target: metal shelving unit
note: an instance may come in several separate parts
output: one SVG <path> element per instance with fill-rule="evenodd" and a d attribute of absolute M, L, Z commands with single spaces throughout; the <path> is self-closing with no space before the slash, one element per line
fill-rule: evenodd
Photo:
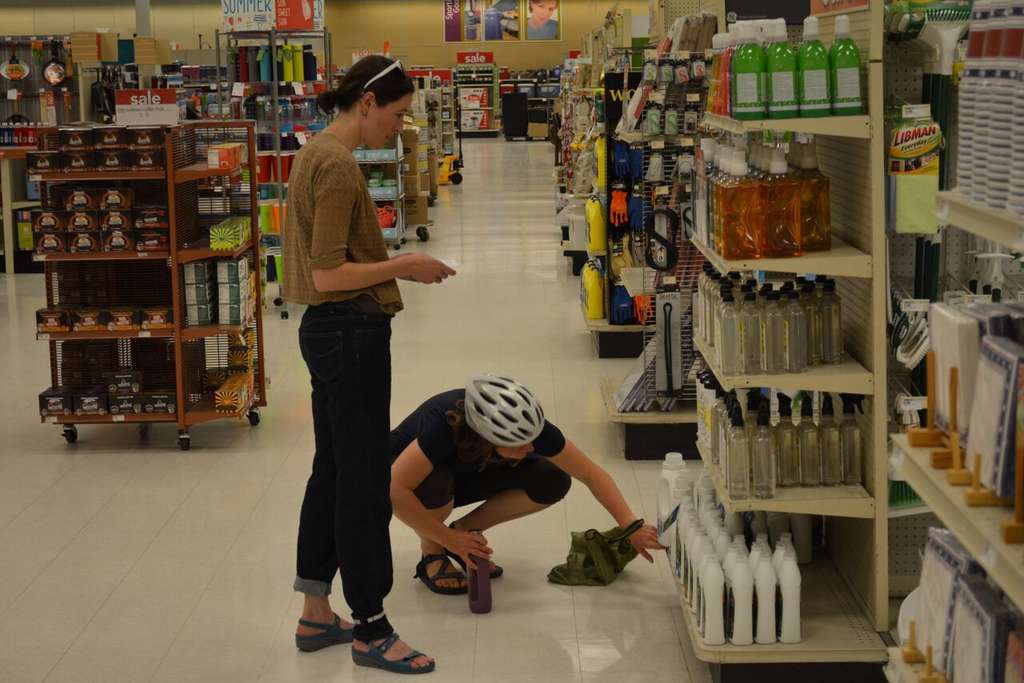
<path fill-rule="evenodd" d="M 754 133 L 763 131 L 804 133 L 815 135 L 825 135 L 835 137 L 867 139 L 871 136 L 871 117 L 865 115 L 857 116 L 834 116 L 818 118 L 804 118 L 749 120 L 736 120 L 707 112 L 703 120 L 703 125 L 726 132 L 738 134 L 745 133 Z"/>
<path fill-rule="evenodd" d="M 726 260 L 712 248 L 697 239 L 692 240 L 694 244 L 719 272 L 745 272 L 754 271 L 800 273 L 812 273 L 840 277 L 871 278 L 873 273 L 871 256 L 840 239 L 833 236 L 831 249 L 827 251 L 808 253 L 800 257 L 788 258 Z"/>
<path fill-rule="evenodd" d="M 498 74 L 497 67 L 491 63 L 487 65 L 460 65 L 456 67 L 455 78 L 455 90 L 454 97 L 459 100 L 457 128 L 458 136 L 497 136 L 501 130 L 498 124 L 500 117 L 500 98 L 498 90 Z M 462 89 L 483 88 L 489 92 L 490 106 L 466 106 L 462 101 Z M 464 126 L 466 114 L 475 111 L 489 112 L 490 119 L 489 124 L 486 128 L 468 128 Z"/>
<path fill-rule="evenodd" d="M 1006 212 L 993 210 L 968 198 L 954 190 L 939 193 L 936 206 L 936 213 L 940 221 L 957 227 L 979 237 L 986 239 L 1013 250 L 1024 250 L 1024 217 L 1018 217 Z"/>

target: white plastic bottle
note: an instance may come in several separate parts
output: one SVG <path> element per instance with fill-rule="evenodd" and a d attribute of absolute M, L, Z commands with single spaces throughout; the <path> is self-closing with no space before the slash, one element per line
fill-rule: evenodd
<path fill-rule="evenodd" d="M 704 559 L 713 546 L 705 534 L 701 533 L 696 538 L 694 544 L 694 570 L 691 575 L 691 580 L 689 606 L 695 613 L 697 610 L 698 596 L 701 590 L 700 573 Z"/>
<path fill-rule="evenodd" d="M 787 644 L 798 643 L 802 640 L 801 627 L 801 575 L 797 565 L 795 553 L 787 552 L 784 560 L 779 578 L 780 590 L 782 598 L 782 614 L 779 641 Z"/>
<path fill-rule="evenodd" d="M 666 454 L 661 470 L 657 486 L 657 526 L 659 534 L 659 541 L 662 545 L 670 547 L 670 557 L 674 555 L 671 544 L 678 511 L 678 505 L 674 494 L 677 489 L 677 481 L 683 474 L 683 457 L 681 453 L 674 452 Z"/>
<path fill-rule="evenodd" d="M 723 557 L 728 549 L 731 542 L 731 538 L 729 532 L 723 527 L 719 527 L 716 532 L 715 543 L 715 551 L 719 556 Z"/>
<path fill-rule="evenodd" d="M 721 645 L 725 644 L 724 609 L 725 585 L 723 569 L 717 561 L 707 561 L 705 565 L 705 571 L 702 583 L 704 593 L 702 602 L 703 610 L 703 616 L 701 620 L 703 634 L 705 643 L 709 645 Z"/>
<path fill-rule="evenodd" d="M 782 534 L 776 545 L 772 557 L 772 562 L 773 568 L 777 576 L 781 575 L 781 571 L 787 549 L 792 549 L 791 534 L 787 532 Z"/>
<path fill-rule="evenodd" d="M 732 615 L 731 621 L 732 627 L 730 642 L 735 645 L 749 645 L 753 643 L 753 576 L 749 564 L 745 562 L 738 562 L 733 570 L 729 603 L 729 608 Z"/>
<path fill-rule="evenodd" d="M 763 556 L 758 565 L 755 580 L 757 599 L 756 643 L 761 644 L 772 644 L 777 640 L 775 603 L 777 578 L 770 559 Z"/>
<path fill-rule="evenodd" d="M 743 534 L 743 522 L 742 513 L 737 512 L 727 513 L 725 520 L 725 526 L 731 537 L 735 537 Z"/>

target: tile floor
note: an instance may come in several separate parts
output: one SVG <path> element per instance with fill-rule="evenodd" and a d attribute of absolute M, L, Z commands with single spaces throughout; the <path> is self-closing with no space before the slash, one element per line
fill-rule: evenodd
<path fill-rule="evenodd" d="M 41 276 L 0 276 L 0 374 L 7 378 L 0 405 L 0 682 L 206 681 L 377 681 L 391 676 L 353 666 L 346 645 L 311 654 L 298 654 L 291 639 L 301 600 L 292 590 L 296 521 L 312 452 L 307 376 L 296 346 L 297 310 L 287 322 L 269 313 L 265 322 L 270 402 L 257 429 L 242 422 L 215 423 L 194 428 L 192 451 L 178 451 L 173 426 L 155 426 L 146 437 L 130 426 L 81 427 L 78 445 L 66 446 L 57 428 L 39 424 L 34 405 L 48 378 L 47 345 L 33 341 L 34 311 L 45 303 Z M 550 419 L 614 476 L 636 512 L 652 519 L 657 464 L 624 462 L 619 429 L 605 421 L 598 378 L 624 374 L 628 361 L 597 360 L 579 319 L 578 284 L 560 254 L 553 212 L 552 148 L 544 143 L 466 142 L 465 183 L 440 190 L 431 242 L 405 246 L 456 262 L 460 274 L 440 287 L 402 285 L 408 309 L 395 321 L 393 418 L 398 419 L 433 392 L 458 386 L 468 374 L 491 371 L 518 377 L 538 394 Z M 565 501 L 533 517 L 494 530 L 488 535 L 507 574 L 495 587 L 495 611 L 482 617 L 470 614 L 463 598 L 435 596 L 411 578 L 419 550 L 412 533 L 396 520 L 393 527 L 396 585 L 387 603 L 390 617 L 405 638 L 439 660 L 433 681 L 709 681 L 708 670 L 694 659 L 684 638 L 666 564 L 637 560 L 613 587 L 572 589 L 546 583 L 547 570 L 564 559 L 570 529 L 610 526 L 610 518 L 581 485 L 575 485 Z"/>

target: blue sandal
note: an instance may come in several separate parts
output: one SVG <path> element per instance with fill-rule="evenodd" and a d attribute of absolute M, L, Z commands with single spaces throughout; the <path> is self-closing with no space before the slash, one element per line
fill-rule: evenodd
<path fill-rule="evenodd" d="M 351 643 L 353 640 L 354 628 L 347 629 L 341 628 L 341 618 L 335 614 L 335 621 L 331 624 L 312 622 L 300 619 L 298 624 L 310 628 L 321 629 L 322 633 L 311 635 L 295 635 L 296 648 L 304 652 L 314 652 L 333 645 Z"/>
<path fill-rule="evenodd" d="M 414 667 L 412 661 L 419 657 L 427 656 L 420 652 L 415 650 L 401 660 L 393 661 L 386 659 L 385 655 L 399 639 L 398 633 L 393 633 L 379 645 L 368 644 L 368 652 L 361 652 L 353 648 L 352 653 L 353 662 L 357 665 L 380 669 L 391 673 L 406 674 L 423 674 L 433 672 L 437 663 L 432 662 L 428 665 L 420 667 Z"/>

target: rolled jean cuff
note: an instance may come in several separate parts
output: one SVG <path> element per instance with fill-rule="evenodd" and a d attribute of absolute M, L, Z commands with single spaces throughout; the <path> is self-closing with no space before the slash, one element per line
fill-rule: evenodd
<path fill-rule="evenodd" d="M 296 576 L 293 586 L 294 591 L 308 595 L 319 596 L 323 597 L 331 594 L 331 583 L 316 580 L 306 579 Z"/>

